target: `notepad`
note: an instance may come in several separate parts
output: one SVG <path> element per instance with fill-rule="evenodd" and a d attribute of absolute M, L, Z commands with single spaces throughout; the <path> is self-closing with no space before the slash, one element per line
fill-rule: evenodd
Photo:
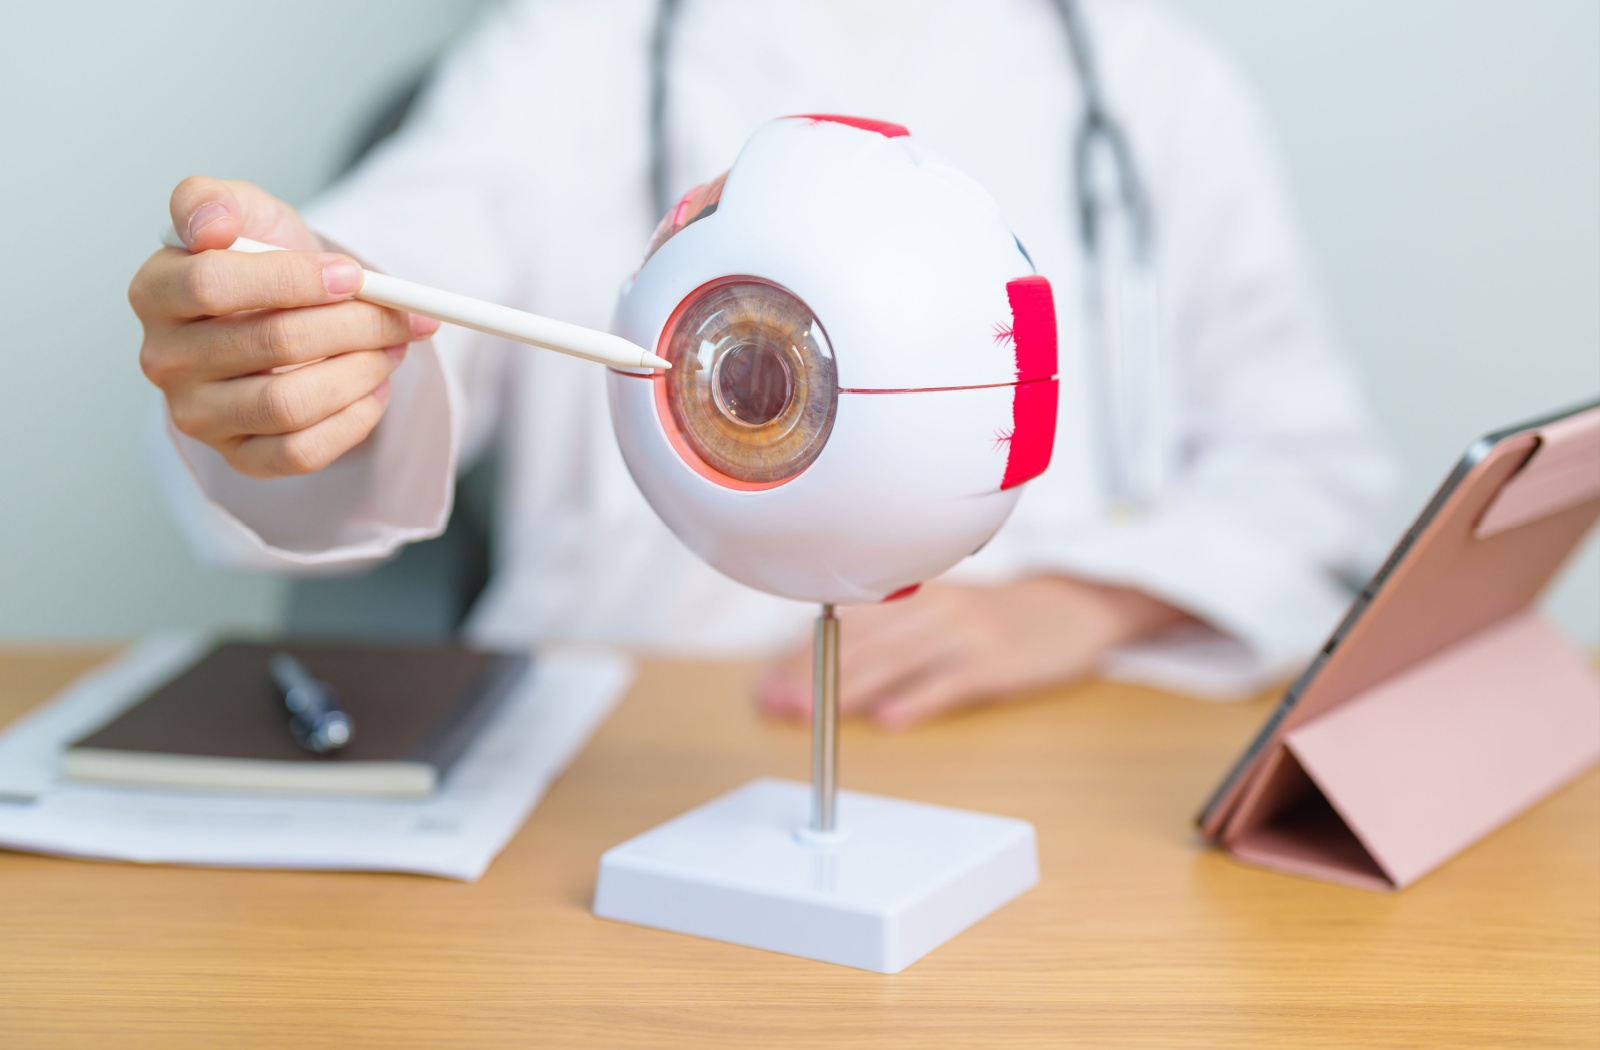
<path fill-rule="evenodd" d="M 527 655 L 484 651 L 461 645 L 271 644 L 223 642 L 107 724 L 70 745 L 61 757 L 64 775 L 80 780 L 191 790 L 398 797 L 431 795 L 528 666 Z M 336 753 L 319 755 L 300 749 L 289 732 L 285 707 L 268 671 L 269 656 L 282 650 L 294 654 L 319 679 L 332 687 L 357 729 L 351 744 Z"/>

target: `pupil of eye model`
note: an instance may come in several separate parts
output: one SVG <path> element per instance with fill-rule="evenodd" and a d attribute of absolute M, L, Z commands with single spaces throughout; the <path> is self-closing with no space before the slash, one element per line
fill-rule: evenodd
<path fill-rule="evenodd" d="M 714 369 L 713 390 L 718 408 L 730 419 L 748 426 L 759 426 L 770 422 L 784 412 L 793 395 L 793 384 L 788 365 L 781 352 L 772 346 L 746 344 L 733 348 L 720 358 Z"/>

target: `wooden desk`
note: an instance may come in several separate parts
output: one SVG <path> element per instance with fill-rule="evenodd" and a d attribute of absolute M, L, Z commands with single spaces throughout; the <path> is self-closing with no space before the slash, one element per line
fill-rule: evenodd
<path fill-rule="evenodd" d="M 479 884 L 407 876 L 198 870 L 80 862 L 0 852 L 0 1045 L 137 1047 L 774 1046 L 1417 1047 L 1595 1046 L 1600 1040 L 1600 777 L 1591 774 L 1401 895 L 1380 895 L 1256 871 L 1196 845 L 1188 823 L 1200 800 L 1266 712 L 1266 702 L 1220 705 L 1099 684 L 974 713 L 895 737 L 852 724 L 843 735 L 843 783 L 854 788 L 1026 817 L 1039 828 L 1043 884 L 901 974 L 888 977 L 597 920 L 588 911 L 598 856 L 605 848 L 759 774 L 806 776 L 806 731 L 757 720 L 748 702 L 749 667 L 653 662 L 615 715 Z M 105 654 L 80 651 L 0 655 L 0 723 L 18 715 Z"/>

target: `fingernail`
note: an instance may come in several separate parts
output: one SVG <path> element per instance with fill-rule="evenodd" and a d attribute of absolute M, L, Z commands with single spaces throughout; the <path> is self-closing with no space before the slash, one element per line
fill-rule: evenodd
<path fill-rule="evenodd" d="M 227 208 L 221 201 L 212 201 L 204 204 L 191 215 L 186 230 L 186 241 L 192 245 L 200 232 L 213 223 L 227 217 L 229 213 Z"/>
<path fill-rule="evenodd" d="M 390 397 L 391 391 L 391 382 L 386 378 L 371 394 L 380 402 L 380 405 L 386 405 Z"/>
<path fill-rule="evenodd" d="M 406 356 L 407 346 L 403 345 L 392 346 L 384 348 L 385 353 L 390 356 L 394 368 L 396 368 L 402 363 Z"/>
<path fill-rule="evenodd" d="M 326 290 L 330 295 L 341 296 L 352 294 L 360 288 L 362 281 L 362 273 L 360 267 L 347 258 L 335 258 L 323 264 L 322 274 Z"/>
<path fill-rule="evenodd" d="M 418 340 L 428 338 L 440 328 L 440 322 L 434 319 L 420 315 L 412 314 L 410 318 L 410 328 L 413 339 Z"/>

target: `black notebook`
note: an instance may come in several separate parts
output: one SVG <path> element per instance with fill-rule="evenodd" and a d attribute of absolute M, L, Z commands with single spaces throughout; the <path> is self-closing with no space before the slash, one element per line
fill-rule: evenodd
<path fill-rule="evenodd" d="M 63 757 L 63 773 L 78 779 L 171 788 L 313 794 L 418 797 L 432 793 L 527 669 L 526 655 L 483 651 L 456 644 L 412 645 L 290 643 L 278 646 L 226 641 L 98 730 L 70 745 Z M 299 658 L 314 676 L 332 688 L 355 727 L 350 745 L 322 756 L 302 749 L 290 734 L 286 707 L 267 669 L 270 656 L 283 650 Z"/>

